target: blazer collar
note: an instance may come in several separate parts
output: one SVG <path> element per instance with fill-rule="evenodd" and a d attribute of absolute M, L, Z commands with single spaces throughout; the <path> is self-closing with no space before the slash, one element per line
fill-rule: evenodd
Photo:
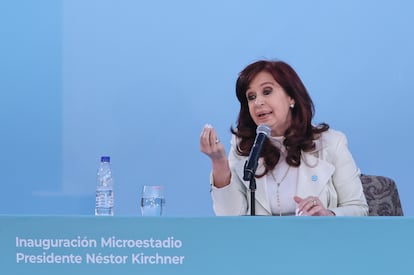
<path fill-rule="evenodd" d="M 302 162 L 298 170 L 297 189 L 296 194 L 301 197 L 314 196 L 318 196 L 322 190 L 329 181 L 335 169 L 334 165 L 322 159 L 317 157 L 310 153 L 303 153 Z"/>

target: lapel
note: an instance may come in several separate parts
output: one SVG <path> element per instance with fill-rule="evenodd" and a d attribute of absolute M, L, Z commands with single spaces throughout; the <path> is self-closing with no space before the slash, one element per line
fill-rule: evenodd
<path fill-rule="evenodd" d="M 297 189 L 296 194 L 303 198 L 310 196 L 319 196 L 321 192 L 331 177 L 335 169 L 334 165 L 333 165 L 326 161 L 317 157 L 310 153 L 302 153 L 302 162 L 298 170 Z"/>
<path fill-rule="evenodd" d="M 330 179 L 335 169 L 333 165 L 328 162 L 313 155 L 313 153 L 303 153 L 301 165 L 298 168 L 297 189 L 296 194 L 303 198 L 310 196 L 318 196 Z M 266 176 L 256 179 L 256 186 L 255 199 L 271 214 L 270 205 L 266 190 Z M 249 192 L 250 182 L 243 181 L 244 165 L 247 158 L 242 158 L 235 169 L 237 175 L 243 183 L 248 191 Z M 264 171 L 263 160 L 261 157 L 258 164 L 257 173 L 260 173 Z"/>

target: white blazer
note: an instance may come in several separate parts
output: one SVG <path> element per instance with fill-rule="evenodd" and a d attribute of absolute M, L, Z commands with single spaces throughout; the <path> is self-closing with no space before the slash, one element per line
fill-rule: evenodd
<path fill-rule="evenodd" d="M 302 152 L 301 163 L 298 169 L 297 186 L 296 195 L 304 198 L 308 196 L 317 196 L 325 207 L 332 211 L 338 216 L 361 216 L 368 215 L 368 206 L 363 191 L 360 175 L 360 171 L 357 167 L 348 148 L 346 136 L 341 132 L 330 129 L 320 135 L 319 139 L 315 140 L 316 148 L 311 152 Z M 227 216 L 250 215 L 250 192 L 249 187 L 250 183 L 243 180 L 244 165 L 248 157 L 238 155 L 236 149 L 237 144 L 236 137 L 233 135 L 229 157 L 229 163 L 231 171 L 231 179 L 230 184 L 222 188 L 214 187 L 212 176 L 210 177 L 214 214 Z M 271 215 L 270 205 L 266 191 L 266 176 L 256 179 L 257 188 L 255 194 L 255 215 Z M 259 158 L 257 173 L 264 171 L 263 159 Z"/>

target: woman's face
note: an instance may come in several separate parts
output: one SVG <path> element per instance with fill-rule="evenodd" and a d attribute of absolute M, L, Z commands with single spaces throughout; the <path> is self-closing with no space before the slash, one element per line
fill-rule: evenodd
<path fill-rule="evenodd" d="M 275 80 L 270 73 L 264 71 L 257 74 L 257 76 L 253 78 L 246 92 L 246 97 L 248 102 L 249 112 L 256 125 L 266 124 L 272 129 L 271 136 L 282 136 L 290 125 L 291 121 L 291 114 L 290 105 L 295 103 L 294 101 Z"/>

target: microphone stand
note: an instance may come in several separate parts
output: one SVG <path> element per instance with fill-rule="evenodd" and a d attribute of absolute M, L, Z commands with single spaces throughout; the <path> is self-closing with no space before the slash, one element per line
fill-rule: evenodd
<path fill-rule="evenodd" d="M 250 191 L 251 209 L 251 216 L 255 216 L 255 197 L 256 185 L 256 181 L 254 175 L 253 175 L 250 180 L 250 185 L 249 187 Z"/>
<path fill-rule="evenodd" d="M 246 161 L 244 168 L 244 175 L 243 179 L 247 181 L 248 179 L 250 183 L 249 187 L 250 191 L 250 199 L 251 203 L 250 204 L 251 216 L 255 216 L 255 195 L 256 187 L 255 172 L 257 165 L 251 170 L 247 168 L 247 165 L 248 161 Z"/>

